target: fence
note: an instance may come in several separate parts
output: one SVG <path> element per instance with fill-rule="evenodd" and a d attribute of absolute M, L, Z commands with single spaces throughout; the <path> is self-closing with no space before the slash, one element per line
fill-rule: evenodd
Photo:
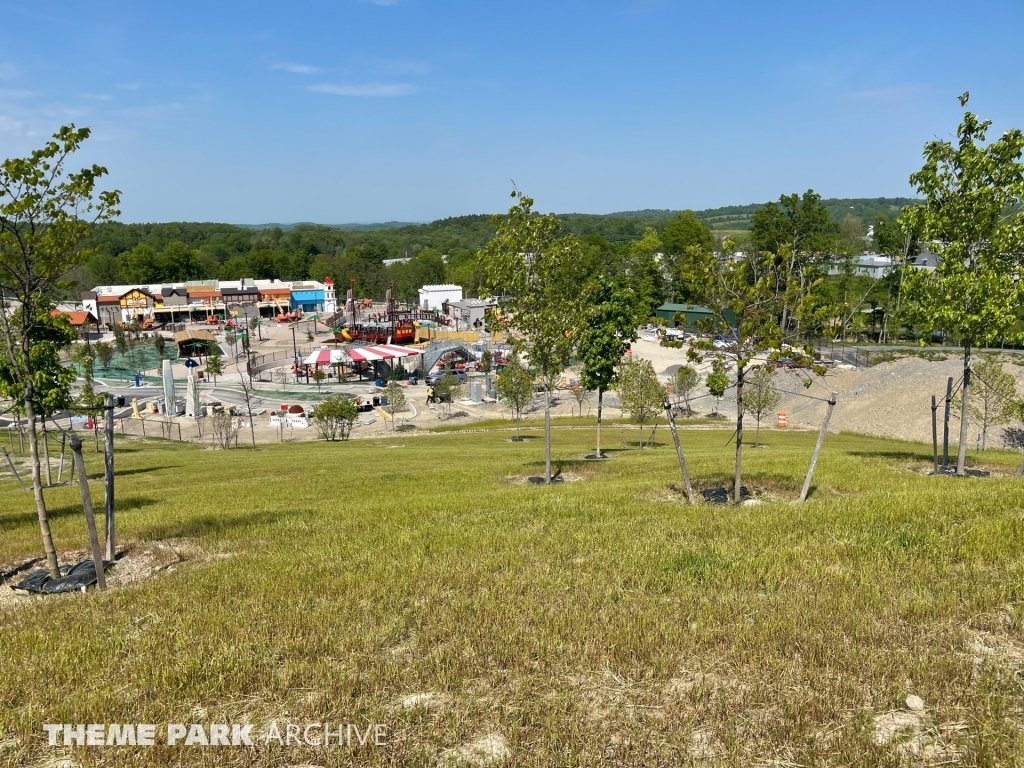
<path fill-rule="evenodd" d="M 120 434 L 129 436 L 156 437 L 171 440 L 183 441 L 180 423 L 158 419 L 149 419 L 119 418 Z M 147 430 L 147 421 L 150 425 Z M 126 429 L 126 422 L 129 427 Z"/>
<path fill-rule="evenodd" d="M 454 340 L 474 343 L 481 341 L 481 334 L 477 331 L 449 331 L 435 328 L 419 327 L 416 331 L 416 343 L 435 340 Z M 504 340 L 504 334 L 499 331 L 490 333 L 490 341 L 496 343 L 502 343 Z M 487 334 L 485 333 L 484 340 L 486 340 Z"/>

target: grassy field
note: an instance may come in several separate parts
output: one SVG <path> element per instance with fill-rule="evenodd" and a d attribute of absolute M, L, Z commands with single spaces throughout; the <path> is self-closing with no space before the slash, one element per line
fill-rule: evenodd
<path fill-rule="evenodd" d="M 660 429 L 655 450 L 622 450 L 616 429 L 605 438 L 615 457 L 597 465 L 579 460 L 592 449 L 592 432 L 571 429 L 555 432 L 555 458 L 567 482 L 546 488 L 524 482 L 543 468 L 543 440 L 510 443 L 508 432 L 421 435 L 339 444 L 288 444 L 226 452 L 158 441 L 118 443 L 119 536 L 135 551 L 170 545 L 187 560 L 129 587 L 0 606 L 0 765 L 43 765 L 64 754 L 80 765 L 294 766 L 499 764 L 522 766 L 631 765 L 1015 765 L 1024 761 L 1023 609 L 1024 487 L 1011 476 L 1017 456 L 992 452 L 975 459 L 1004 476 L 964 479 L 926 477 L 931 453 L 924 446 L 849 435 L 829 436 L 809 503 L 795 505 L 815 434 L 764 432 L 770 448 L 746 451 L 747 483 L 765 504 L 735 507 L 687 506 L 676 487 L 679 470 L 667 431 Z M 214 747 L 47 747 L 43 723 L 157 723 L 252 723 L 258 736 L 272 723 L 386 724 L 386 745 Z M 31 496 L 0 478 L 0 562 L 10 565 L 40 549 Z M 684 432 L 692 473 L 699 488 L 726 484 L 731 464 L 727 429 Z M 84 523 L 74 490 L 49 490 L 55 537 L 61 549 L 85 549 Z M 88 454 L 96 499 L 102 499 L 99 456 Z M 909 693 L 924 699 L 923 714 L 904 709 Z"/>

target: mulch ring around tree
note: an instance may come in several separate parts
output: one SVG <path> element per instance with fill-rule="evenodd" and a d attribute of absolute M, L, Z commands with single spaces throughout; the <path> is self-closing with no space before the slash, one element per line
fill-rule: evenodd
<path fill-rule="evenodd" d="M 96 577 L 90 553 L 84 550 L 70 550 L 58 553 L 62 573 L 65 577 L 79 574 L 80 585 L 73 578 L 67 583 L 75 589 L 45 589 L 49 576 L 45 569 L 45 558 L 31 558 L 0 568 L 0 610 L 21 607 L 40 600 L 70 599 L 70 595 L 96 592 Z M 117 555 L 113 563 L 104 562 L 107 589 L 117 589 L 173 570 L 182 564 L 194 561 L 205 561 L 231 556 L 206 552 L 193 542 L 183 539 L 163 540 L 134 543 L 125 546 Z"/>

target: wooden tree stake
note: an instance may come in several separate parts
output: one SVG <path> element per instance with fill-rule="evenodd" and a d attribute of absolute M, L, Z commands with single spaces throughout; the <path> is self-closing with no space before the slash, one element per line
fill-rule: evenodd
<path fill-rule="evenodd" d="M 27 491 L 28 489 L 20 477 L 14 464 L 10 456 L 5 448 L 0 447 L 0 450 L 2 450 L 7 461 L 14 475 L 22 489 Z"/>
<path fill-rule="evenodd" d="M 799 500 L 801 503 L 805 501 L 810 489 L 813 476 L 819 456 L 825 437 L 830 419 L 837 400 L 838 392 L 832 392 L 824 420 L 822 424 L 812 458 Z"/>
<path fill-rule="evenodd" d="M 678 434 L 673 412 L 669 400 L 666 398 L 663 403 L 666 411 L 676 450 L 682 473 L 687 497 L 691 504 L 695 503 L 690 477 Z"/>
<path fill-rule="evenodd" d="M 90 543 L 92 557 L 97 576 L 98 589 L 106 590 L 106 585 L 103 562 L 100 548 L 90 492 L 85 467 L 81 441 L 77 435 L 71 434 L 71 447 L 73 454 L 73 460 L 78 469 L 79 483 Z"/>
<path fill-rule="evenodd" d="M 113 416 L 114 404 L 112 395 L 107 393 L 104 398 L 105 468 L 105 552 L 107 560 L 114 561 L 116 552 L 115 535 L 114 500 L 114 431 Z M 79 471 L 83 471 L 80 466 Z"/>

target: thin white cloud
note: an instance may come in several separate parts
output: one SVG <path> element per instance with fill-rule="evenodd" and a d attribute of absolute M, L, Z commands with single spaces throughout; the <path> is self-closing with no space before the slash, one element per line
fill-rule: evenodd
<path fill-rule="evenodd" d="M 273 67 L 275 69 L 297 74 L 314 74 L 321 71 L 319 67 L 304 64 L 290 63 L 284 63 L 280 64 L 274 64 Z"/>
<path fill-rule="evenodd" d="M 309 91 L 341 96 L 362 97 L 393 97 L 410 95 L 414 93 L 416 89 L 413 85 L 406 83 L 374 83 L 352 84 L 335 84 L 324 83 L 308 86 Z"/>
<path fill-rule="evenodd" d="M 85 93 L 81 94 L 82 98 L 101 101 L 113 101 L 114 97 L 112 95 L 103 93 Z"/>
<path fill-rule="evenodd" d="M 851 99 L 860 100 L 886 102 L 903 101 L 918 96 L 926 90 L 925 86 L 916 84 L 905 85 L 857 91 L 850 94 Z"/>
<path fill-rule="evenodd" d="M 0 63 L 0 79 L 12 79 L 17 75 L 18 71 L 14 64 L 7 63 Z"/>
<path fill-rule="evenodd" d="M 0 114 L 0 131 L 4 132 L 13 131 L 17 131 L 21 129 L 23 125 L 23 122 Z"/>
<path fill-rule="evenodd" d="M 380 6 L 390 6 L 397 5 L 400 0 L 369 0 L 372 4 Z"/>
<path fill-rule="evenodd" d="M 119 84 L 118 83 L 117 87 L 124 90 L 139 90 L 140 84 L 136 82 Z"/>
<path fill-rule="evenodd" d="M 378 71 L 390 76 L 417 75 L 425 75 L 428 71 L 428 64 L 420 60 L 401 58 L 357 57 L 352 60 L 355 65 L 368 71 Z"/>

